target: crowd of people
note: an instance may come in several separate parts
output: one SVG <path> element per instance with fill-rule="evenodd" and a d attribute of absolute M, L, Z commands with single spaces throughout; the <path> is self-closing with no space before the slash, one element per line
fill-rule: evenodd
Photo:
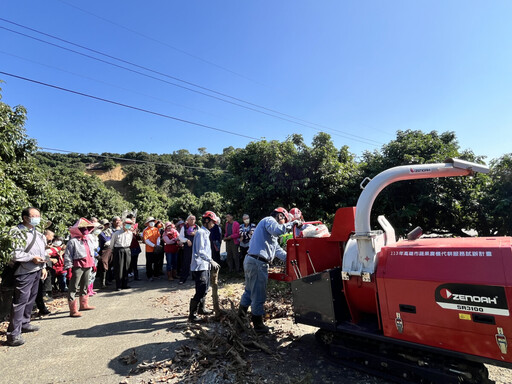
<path fill-rule="evenodd" d="M 244 214 L 242 224 L 238 223 L 231 214 L 227 214 L 225 225 L 221 229 L 221 219 L 212 211 L 205 212 L 201 219 L 202 227 L 197 226 L 195 216 L 190 215 L 184 220 L 179 218 L 166 222 L 148 216 L 143 223 L 144 229 L 139 227 L 133 214 L 101 220 L 94 218 L 79 218 L 64 237 L 55 235 L 49 228 L 42 233 L 37 230 L 41 219 L 40 210 L 30 207 L 22 211 L 22 222 L 10 232 L 16 245 L 11 264 L 15 279 L 13 299 L 7 335 L 7 345 L 16 346 L 24 344 L 21 333 L 37 331 L 39 326 L 29 324 L 34 307 L 38 308 L 40 316 L 50 314 L 45 302 L 51 299 L 52 293 L 57 291 L 66 293 L 71 317 L 81 317 L 83 311 L 96 309 L 89 302 L 89 297 L 96 294 L 95 289 L 106 289 L 110 284 L 115 291 L 129 289 L 128 280 L 132 277 L 136 282 L 143 277 L 138 270 L 138 257 L 144 248 L 146 261 L 145 276 L 148 282 L 164 277 L 181 285 L 191 276 L 195 283 L 195 293 L 191 300 L 188 319 L 193 322 L 201 319 L 197 316 L 210 314 L 205 305 L 205 299 L 210 285 L 210 269 L 219 269 L 221 262 L 221 243 L 225 242 L 228 273 L 245 273 L 245 290 L 241 300 L 239 314 L 245 317 L 250 307 L 253 325 L 257 332 L 268 332 L 268 328 L 263 324 L 263 305 L 266 299 L 266 288 L 268 277 L 268 266 L 275 256 L 285 261 L 287 253 L 278 245 L 278 237 L 301 225 L 302 216 L 289 214 L 284 208 L 277 208 L 257 225 L 251 222 L 249 215 Z"/>

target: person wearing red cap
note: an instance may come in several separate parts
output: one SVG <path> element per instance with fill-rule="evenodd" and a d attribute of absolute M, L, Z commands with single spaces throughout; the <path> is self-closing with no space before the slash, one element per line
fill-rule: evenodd
<path fill-rule="evenodd" d="M 122 229 L 115 232 L 112 236 L 110 244 L 110 248 L 113 249 L 114 263 L 114 275 L 116 282 L 116 291 L 131 288 L 127 285 L 128 279 L 128 270 L 130 266 L 131 258 L 131 252 L 130 247 L 133 237 L 133 233 L 132 229 L 133 221 L 127 217 L 123 223 Z"/>
<path fill-rule="evenodd" d="M 202 217 L 202 227 L 198 229 L 193 239 L 192 252 L 192 256 L 190 268 L 192 276 L 195 281 L 195 294 L 190 302 L 190 310 L 188 320 L 195 323 L 201 319 L 195 314 L 204 315 L 212 313 L 205 308 L 205 300 L 210 282 L 210 268 L 217 269 L 221 266 L 212 259 L 211 243 L 209 238 L 210 232 L 216 221 L 217 217 L 215 213 L 211 211 L 206 211 Z"/>

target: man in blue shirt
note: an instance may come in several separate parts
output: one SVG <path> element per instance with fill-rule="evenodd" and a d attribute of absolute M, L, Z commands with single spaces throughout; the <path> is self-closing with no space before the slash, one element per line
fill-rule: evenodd
<path fill-rule="evenodd" d="M 269 329 L 263 324 L 264 306 L 266 299 L 266 293 L 268 277 L 268 268 L 275 256 L 285 262 L 287 254 L 278 244 L 278 237 L 288 232 L 296 222 L 289 222 L 288 212 L 283 207 L 278 207 L 272 212 L 270 216 L 266 217 L 259 222 L 250 241 L 249 249 L 244 261 L 245 285 L 245 289 L 240 302 L 239 314 L 244 316 L 247 312 L 250 305 L 251 307 L 251 318 L 256 332 L 261 333 L 268 333 Z"/>
<path fill-rule="evenodd" d="M 195 294 L 190 302 L 190 311 L 188 319 L 193 323 L 201 320 L 196 314 L 197 313 L 204 315 L 210 314 L 212 312 L 205 309 L 205 300 L 210 281 L 210 268 L 219 269 L 219 264 L 212 259 L 211 245 L 210 240 L 210 230 L 215 224 L 217 220 L 216 214 L 211 211 L 206 211 L 202 218 L 202 227 L 198 229 L 193 239 L 192 248 L 192 258 L 190 266 L 190 270 L 195 281 Z"/>

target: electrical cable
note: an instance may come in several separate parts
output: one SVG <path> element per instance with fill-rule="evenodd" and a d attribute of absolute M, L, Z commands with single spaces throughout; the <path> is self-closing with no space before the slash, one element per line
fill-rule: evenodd
<path fill-rule="evenodd" d="M 121 161 L 141 163 L 145 163 L 166 166 L 175 167 L 179 167 L 197 170 L 203 171 L 207 171 L 227 173 L 228 171 L 226 170 L 211 168 L 188 166 L 180 164 L 176 164 L 152 161 L 136 159 L 129 159 L 118 157 L 104 155 L 94 154 L 89 154 L 73 151 L 52 148 L 42 147 L 37 147 L 40 149 L 58 152 L 69 153 L 74 153 L 85 156 L 90 157 L 97 157 L 116 160 Z"/>
<path fill-rule="evenodd" d="M 103 98 L 87 94 L 50 84 L 31 79 L 24 77 L 1 71 L 0 70 L 0 74 L 2 74 L 23 80 L 48 87 L 97 100 L 120 106 L 154 115 L 170 119 L 188 124 L 197 126 L 217 131 L 250 139 L 255 140 L 260 140 L 257 138 L 230 131 L 191 121 L 160 113 L 137 107 Z"/>
<path fill-rule="evenodd" d="M 80 52 L 23 33 L 4 27 L 0 26 L 0 28 L 43 43 L 84 56 L 97 61 L 138 74 L 162 82 L 224 102 L 262 114 L 276 118 L 322 132 L 323 130 L 310 126 L 313 125 L 317 126 L 329 131 L 333 134 L 344 138 L 375 146 L 384 144 L 375 140 L 352 134 L 314 123 L 271 109 L 207 88 L 149 68 L 127 61 L 75 43 L 60 38 L 5 19 L 0 17 L 0 20 L 29 30 L 95 53 L 133 66 L 195 87 L 201 89 L 251 105 L 274 113 L 269 113 L 212 95 L 150 75 Z M 281 116 L 275 115 L 275 113 L 289 117 L 285 118 Z M 290 119 L 295 119 L 296 121 Z"/>
<path fill-rule="evenodd" d="M 62 3 L 79 10 L 85 13 L 93 16 L 118 27 L 157 43 L 161 44 L 178 52 L 213 66 L 235 75 L 260 85 L 260 83 L 248 77 L 227 68 L 202 58 L 198 56 L 188 52 L 169 44 L 149 36 L 143 34 L 127 27 L 95 14 L 77 6 L 62 0 L 58 0 Z"/>

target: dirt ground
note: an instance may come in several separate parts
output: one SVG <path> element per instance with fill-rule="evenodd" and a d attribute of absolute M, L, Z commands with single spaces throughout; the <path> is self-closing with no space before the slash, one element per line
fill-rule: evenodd
<path fill-rule="evenodd" d="M 331 359 L 314 337 L 317 328 L 296 324 L 293 320 L 289 287 L 286 283 L 269 282 L 266 323 L 273 330 L 269 335 L 257 336 L 243 320 L 241 324 L 232 308 L 237 308 L 243 289 L 243 280 L 241 276 L 227 276 L 221 274 L 218 293 L 223 314 L 217 319 L 212 316 L 205 317 L 204 322 L 197 324 L 190 324 L 182 320 L 188 315 L 188 304 L 193 291 L 192 284 L 178 288 L 176 282 L 170 283 L 177 288 L 167 293 L 158 290 L 151 299 L 151 308 L 167 314 L 167 329 L 161 331 L 171 334 L 180 332 L 187 338 L 177 349 L 168 351 L 168 357 L 141 361 L 140 352 L 127 346 L 126 352 L 117 359 L 128 368 L 130 373 L 122 378 L 112 377 L 113 382 L 128 384 L 169 383 L 267 383 L 292 384 L 342 383 L 369 384 L 376 383 L 385 384 L 387 381 L 341 365 Z M 491 378 L 499 384 L 512 383 L 512 371 L 490 366 L 489 370 Z M 65 297 L 47 304 L 52 311 L 65 306 Z M 0 342 L 4 342 L 7 323 L 0 323 Z M 211 291 L 208 295 L 208 306 L 212 308 Z"/>

